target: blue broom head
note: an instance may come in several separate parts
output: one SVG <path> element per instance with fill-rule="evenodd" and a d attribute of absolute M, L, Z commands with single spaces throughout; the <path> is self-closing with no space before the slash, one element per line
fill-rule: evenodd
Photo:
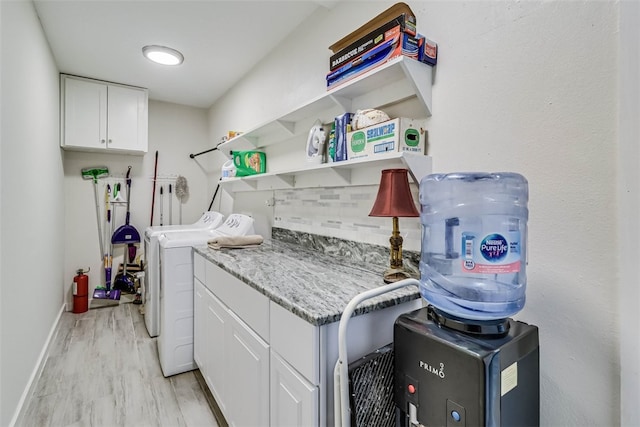
<path fill-rule="evenodd" d="M 111 241 L 112 244 L 121 244 L 140 243 L 140 235 L 135 227 L 126 224 L 121 226 L 116 230 L 112 236 Z"/>

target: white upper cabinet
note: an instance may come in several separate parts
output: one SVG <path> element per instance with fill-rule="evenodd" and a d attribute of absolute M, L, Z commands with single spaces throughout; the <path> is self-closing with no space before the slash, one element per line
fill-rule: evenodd
<path fill-rule="evenodd" d="M 145 154 L 148 149 L 148 93 L 146 89 L 121 85 L 62 74 L 61 79 L 61 148 L 72 150 L 134 154 Z"/>

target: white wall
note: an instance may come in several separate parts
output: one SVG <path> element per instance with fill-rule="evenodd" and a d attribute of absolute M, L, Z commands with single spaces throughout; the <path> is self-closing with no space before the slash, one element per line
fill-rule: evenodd
<path fill-rule="evenodd" d="M 64 151 L 64 204 L 68 207 L 65 220 L 65 271 L 64 294 L 70 311 L 72 304 L 72 280 L 77 269 L 90 267 L 89 278 L 89 290 L 91 295 L 95 286 L 104 284 L 104 270 L 102 266 L 102 254 L 99 249 L 97 223 L 92 180 L 82 180 L 81 170 L 88 167 L 107 166 L 112 177 L 99 181 L 98 188 L 101 218 L 104 218 L 103 202 L 105 185 L 120 182 L 125 200 L 126 196 L 124 177 L 130 164 L 131 168 L 130 224 L 135 227 L 143 240 L 145 228 L 150 225 L 153 182 L 156 149 L 158 153 L 158 163 L 154 218 L 154 225 L 160 225 L 160 186 L 164 186 L 164 205 L 163 224 L 169 224 L 169 207 L 168 184 L 174 187 L 176 176 L 181 175 L 187 179 L 189 190 L 189 198 L 182 206 L 182 222 L 186 224 L 195 222 L 208 207 L 211 196 L 208 189 L 206 162 L 202 162 L 202 157 L 190 158 L 189 154 L 207 150 L 208 139 L 207 110 L 157 101 L 149 101 L 149 152 L 142 156 Z M 126 208 L 122 205 L 117 207 L 115 220 L 113 224 L 116 228 L 124 224 Z M 174 191 L 172 195 L 173 224 L 179 224 L 179 202 Z M 114 258 L 114 270 L 122 259 L 124 252 L 123 246 L 115 246 L 113 250 Z M 144 246 L 140 244 L 137 253 L 142 256 Z M 111 237 L 107 234 L 105 241 Z"/>
<path fill-rule="evenodd" d="M 61 310 L 72 308 L 72 279 L 77 269 L 90 267 L 90 289 L 103 282 L 102 260 L 99 248 L 92 182 L 82 180 L 80 169 L 93 166 L 107 166 L 113 176 L 108 181 L 123 180 L 128 165 L 132 165 L 131 223 L 143 234 L 150 221 L 151 195 L 155 150 L 159 151 L 158 186 L 175 182 L 176 176 L 181 175 L 188 180 L 190 196 L 182 208 L 182 223 L 194 223 L 208 207 L 211 196 L 207 183 L 206 162 L 189 158 L 189 154 L 205 150 L 208 143 L 207 110 L 154 101 L 149 102 L 149 153 L 144 156 L 131 156 L 61 151 L 59 147 L 59 77 L 57 68 L 31 2 L 26 0 L 0 1 L 2 25 L 2 138 L 0 186 L 1 190 L 0 324 L 2 340 L 0 350 L 0 425 L 7 425 L 15 418 L 26 395 Z M 173 193 L 173 222 L 179 223 L 179 202 Z M 169 195 L 165 193 L 164 222 L 169 223 Z M 124 207 L 119 207 L 116 226 L 124 222 Z M 156 195 L 155 225 L 159 224 L 159 195 Z M 102 204 L 104 187 L 101 181 L 99 197 Z"/>
<path fill-rule="evenodd" d="M 0 5 L 2 73 L 1 80 L 0 253 L 0 335 L 2 344 L 0 355 L 0 425 L 9 425 L 14 416 L 32 378 L 49 336 L 63 306 L 63 297 L 61 285 L 63 281 L 64 193 L 62 158 L 58 140 L 58 72 L 31 2 L 25 1 L 1 1 Z"/>
<path fill-rule="evenodd" d="M 618 196 L 619 200 L 618 221 L 620 284 L 618 295 L 620 304 L 620 331 L 621 343 L 620 347 L 621 381 L 622 425 L 638 424 L 640 417 L 640 335 L 640 316 L 638 310 L 640 299 L 640 271 L 637 267 L 636 246 L 640 238 L 640 227 L 638 223 L 640 216 L 640 144 L 640 120 L 640 59 L 640 3 L 632 1 L 625 1 L 620 3 L 620 36 L 619 65 L 620 122 L 618 164 Z"/>
<path fill-rule="evenodd" d="M 619 267 L 630 270 L 629 264 L 619 265 L 617 180 L 618 152 L 637 142 L 618 141 L 618 2 L 471 2 L 415 1 L 408 3 L 417 16 L 418 30 L 439 43 L 439 60 L 433 85 L 433 116 L 427 121 L 435 172 L 474 170 L 511 170 L 525 174 L 530 184 L 528 306 L 516 317 L 539 326 L 541 349 L 541 425 L 615 425 L 623 421 L 632 426 L 637 417 L 620 419 L 620 299 L 635 284 L 620 282 Z M 342 1 L 332 10 L 318 12 L 209 111 L 211 145 L 228 130 L 250 129 L 322 93 L 329 55 L 327 46 L 394 3 Z M 263 212 L 266 194 L 248 194 L 239 195 L 234 205 Z M 637 149 L 635 158 L 618 179 L 636 178 L 630 189 L 637 192 Z M 628 400 L 638 402 L 637 386 L 627 384 Z M 627 309 L 627 319 L 637 326 L 638 314 Z M 212 160 L 214 170 L 218 170 L 224 158 L 220 155 Z M 636 204 L 623 212 L 637 214 Z"/>

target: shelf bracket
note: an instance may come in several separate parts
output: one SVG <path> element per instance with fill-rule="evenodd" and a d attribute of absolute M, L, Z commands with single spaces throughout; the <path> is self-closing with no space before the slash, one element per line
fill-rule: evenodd
<path fill-rule="evenodd" d="M 274 186 L 274 188 L 280 188 L 284 187 L 293 188 L 295 185 L 295 176 L 293 175 L 276 174 L 272 176 L 274 177 L 273 178 L 277 179 L 279 183 L 284 184 L 284 186 Z"/>
<path fill-rule="evenodd" d="M 352 110 L 352 100 L 346 97 L 332 94 L 330 97 L 333 101 L 345 111 L 348 112 Z"/>
<path fill-rule="evenodd" d="M 230 192 L 242 191 L 255 190 L 257 189 L 257 181 L 241 178 L 231 178 L 231 179 L 219 181 L 219 184 L 225 191 Z"/>
<path fill-rule="evenodd" d="M 427 156 L 421 156 L 405 155 L 401 157 L 403 162 L 407 167 L 409 173 L 416 184 L 419 185 L 423 177 L 430 173 L 431 173 L 432 167 L 431 157 Z"/>
<path fill-rule="evenodd" d="M 249 142 L 249 143 L 255 147 L 259 146 L 258 145 L 258 137 L 241 135 L 237 138 L 243 139 Z"/>
<path fill-rule="evenodd" d="M 330 170 L 346 184 L 351 184 L 351 171 L 350 169 L 342 168 L 336 168 L 330 168 Z"/>
<path fill-rule="evenodd" d="M 216 148 L 229 158 L 232 158 L 232 151 L 239 151 L 255 149 L 258 145 L 259 141 L 259 137 L 241 134 L 228 141 L 217 145 Z M 233 146 L 236 149 L 232 149 Z"/>
<path fill-rule="evenodd" d="M 432 116 L 432 82 L 433 68 L 417 61 L 402 61 L 402 67 L 407 77 L 407 81 L 410 82 L 417 96 L 421 102 L 426 107 L 428 116 Z"/>
<path fill-rule="evenodd" d="M 290 121 L 280 120 L 276 120 L 276 121 L 281 127 L 287 131 L 292 135 L 295 133 L 295 123 Z"/>

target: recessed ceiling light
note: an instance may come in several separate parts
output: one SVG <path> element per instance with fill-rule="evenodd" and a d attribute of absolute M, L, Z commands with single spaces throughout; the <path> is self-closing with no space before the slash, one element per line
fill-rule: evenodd
<path fill-rule="evenodd" d="M 156 63 L 164 65 L 178 65 L 182 63 L 184 59 L 183 55 L 178 51 L 174 49 L 168 47 L 156 45 L 148 45 L 143 47 L 142 51 L 144 56 L 148 59 Z"/>

